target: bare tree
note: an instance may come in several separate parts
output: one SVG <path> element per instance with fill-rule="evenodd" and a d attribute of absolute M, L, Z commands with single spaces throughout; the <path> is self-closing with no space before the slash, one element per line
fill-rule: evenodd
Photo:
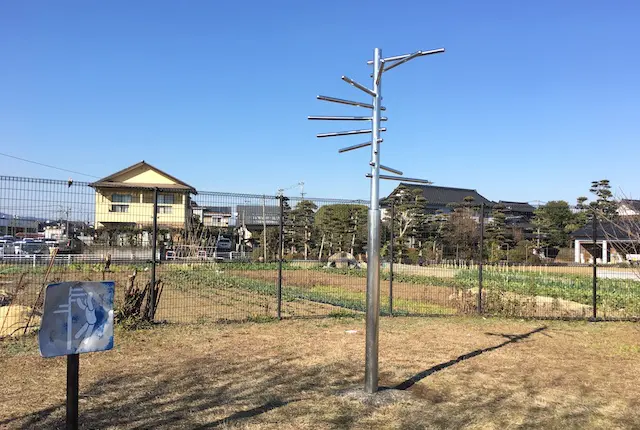
<path fill-rule="evenodd" d="M 610 192 L 608 180 L 593 182 L 600 187 L 592 186 L 591 192 L 597 196 L 597 200 L 590 203 L 586 207 L 592 221 L 595 215 L 598 239 L 605 239 L 619 257 L 618 262 L 625 262 L 629 263 L 636 278 L 640 280 L 640 200 L 635 200 L 628 198 L 623 194 L 616 197 Z"/>

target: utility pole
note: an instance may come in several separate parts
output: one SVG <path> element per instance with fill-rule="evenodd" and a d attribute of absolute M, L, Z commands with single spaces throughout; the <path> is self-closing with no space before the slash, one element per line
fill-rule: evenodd
<path fill-rule="evenodd" d="M 379 179 L 428 184 L 432 182 L 421 179 L 409 178 L 394 175 L 403 175 L 401 171 L 380 164 L 380 145 L 383 141 L 380 134 L 387 130 L 379 125 L 388 119 L 380 115 L 386 108 L 382 106 L 382 74 L 417 57 L 445 52 L 443 48 L 429 51 L 418 51 L 412 54 L 383 58 L 379 48 L 375 48 L 373 60 L 366 63 L 373 66 L 373 89 L 368 88 L 344 75 L 342 80 L 365 93 L 372 98 L 371 104 L 319 95 L 317 99 L 324 101 L 369 109 L 371 116 L 309 116 L 308 120 L 351 121 L 365 121 L 370 123 L 370 127 L 365 129 L 317 134 L 317 138 L 371 134 L 371 141 L 339 149 L 339 153 L 345 152 L 365 147 L 371 146 L 370 172 L 365 176 L 370 179 L 370 205 L 368 215 L 368 240 L 367 244 L 368 258 L 367 264 L 366 315 L 365 377 L 364 392 L 371 394 L 378 391 L 378 349 L 380 298 L 380 210 Z M 393 175 L 380 175 L 380 169 L 395 174 Z"/>

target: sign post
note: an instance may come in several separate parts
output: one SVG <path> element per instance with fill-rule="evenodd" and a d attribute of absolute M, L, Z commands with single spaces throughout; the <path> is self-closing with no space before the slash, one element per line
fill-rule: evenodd
<path fill-rule="evenodd" d="M 378 390 L 378 344 L 380 301 L 380 238 L 381 220 L 379 198 L 379 179 L 426 184 L 431 184 L 427 180 L 395 176 L 404 174 L 400 171 L 380 164 L 380 145 L 383 141 L 380 134 L 386 130 L 380 123 L 388 119 L 380 115 L 386 108 L 382 106 L 382 74 L 415 58 L 444 52 L 443 48 L 384 58 L 379 48 L 375 48 L 373 60 L 366 63 L 373 66 L 372 76 L 373 85 L 371 89 L 346 76 L 342 76 L 342 80 L 371 97 L 372 103 L 353 101 L 320 95 L 316 98 L 323 101 L 370 109 L 370 116 L 309 116 L 308 120 L 349 121 L 368 121 L 372 125 L 366 129 L 316 134 L 318 138 L 371 134 L 371 140 L 363 143 L 342 148 L 337 152 L 342 153 L 361 148 L 371 146 L 370 171 L 366 177 L 371 179 L 370 188 L 370 202 L 368 222 L 368 243 L 366 303 L 366 322 L 365 377 L 364 392 L 372 394 Z M 380 169 L 395 174 L 393 175 L 380 175 Z"/>
<path fill-rule="evenodd" d="M 67 388 L 66 411 L 66 428 L 69 430 L 73 430 L 78 429 L 79 415 L 78 411 L 79 389 L 79 354 L 71 354 L 67 356 Z"/>
<path fill-rule="evenodd" d="M 39 336 L 39 347 L 41 355 L 46 358 L 67 355 L 67 390 L 66 415 L 67 429 L 72 430 L 78 429 L 79 368 L 79 354 L 113 349 L 113 329 L 114 319 L 113 304 L 115 283 L 111 281 L 101 282 L 66 282 L 47 285 L 44 308 Z"/>

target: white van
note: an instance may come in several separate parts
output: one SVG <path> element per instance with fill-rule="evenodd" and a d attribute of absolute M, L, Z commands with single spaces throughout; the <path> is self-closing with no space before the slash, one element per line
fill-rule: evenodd
<path fill-rule="evenodd" d="M 14 242 L 9 240 L 0 240 L 0 258 L 4 258 L 6 256 L 14 256 L 15 254 L 15 249 Z"/>

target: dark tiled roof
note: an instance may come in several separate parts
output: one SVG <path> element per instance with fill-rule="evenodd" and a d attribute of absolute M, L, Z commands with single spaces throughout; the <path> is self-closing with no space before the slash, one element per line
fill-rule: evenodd
<path fill-rule="evenodd" d="M 640 231 L 635 232 L 631 231 L 623 225 L 617 225 L 608 221 L 602 221 L 598 223 L 596 234 L 597 240 L 633 240 L 637 241 L 640 237 Z M 590 223 L 585 226 L 571 233 L 571 238 L 576 239 L 584 240 L 587 239 L 592 240 L 593 234 L 593 224 Z M 634 228 L 633 224 L 628 226 L 629 227 Z"/>
<path fill-rule="evenodd" d="M 237 215 L 237 224 L 240 225 L 244 222 L 247 225 L 263 225 L 263 205 L 239 205 L 236 207 Z M 279 206 L 265 206 L 264 210 L 266 225 L 279 225 L 280 221 L 280 210 Z"/>
<path fill-rule="evenodd" d="M 500 200 L 498 203 L 504 206 L 506 211 L 516 212 L 531 213 L 535 212 L 535 207 L 526 202 L 518 202 L 506 201 Z"/>
<path fill-rule="evenodd" d="M 640 211 L 640 200 L 626 199 L 622 199 L 621 202 L 621 204 L 623 204 L 627 206 L 636 211 Z"/>
<path fill-rule="evenodd" d="M 231 215 L 232 213 L 231 207 L 206 206 L 195 206 L 199 209 L 203 211 L 203 213 L 208 214 L 218 214 Z"/>
<path fill-rule="evenodd" d="M 420 188 L 424 197 L 429 205 L 445 205 L 453 203 L 463 203 L 465 198 L 469 196 L 473 197 L 473 203 L 478 205 L 482 203 L 486 205 L 491 206 L 493 203 L 481 195 L 476 190 L 470 189 L 457 188 L 426 185 L 419 185 L 406 183 L 402 183 L 399 185 L 409 188 Z M 390 194 L 392 195 L 397 192 L 398 187 Z"/>

